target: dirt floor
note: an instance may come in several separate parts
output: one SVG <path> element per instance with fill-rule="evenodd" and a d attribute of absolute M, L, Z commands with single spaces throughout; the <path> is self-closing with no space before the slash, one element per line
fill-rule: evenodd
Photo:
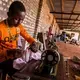
<path fill-rule="evenodd" d="M 72 58 L 73 56 L 76 56 L 80 58 L 80 46 L 74 45 L 68 43 L 64 43 L 64 42 L 58 42 L 56 44 L 58 46 L 59 53 L 63 55 L 63 58 L 61 57 L 60 63 L 59 63 L 59 67 L 58 67 L 58 77 L 57 80 L 78 80 L 78 79 L 75 79 L 75 77 L 74 77 L 77 71 L 74 72 L 71 67 L 69 65 L 71 65 L 71 63 L 70 64 L 68 64 L 65 66 L 65 60 L 64 60 L 64 56 L 66 59 L 69 59 Z M 65 76 L 67 70 L 68 73 L 69 73 L 68 77 L 67 76 Z M 66 68 L 67 67 L 67 68 Z M 64 75 L 63 74 L 64 74 Z M 80 80 L 80 79 L 79 80 Z"/>
<path fill-rule="evenodd" d="M 80 57 L 80 46 L 75 45 L 67 43 L 61 42 L 57 42 L 56 44 L 58 47 L 59 52 L 65 57 L 70 57 L 70 58 L 74 56 Z"/>

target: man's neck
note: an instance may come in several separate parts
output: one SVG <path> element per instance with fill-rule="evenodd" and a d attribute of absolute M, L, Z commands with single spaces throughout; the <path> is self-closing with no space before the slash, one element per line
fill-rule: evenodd
<path fill-rule="evenodd" d="M 6 23 L 8 27 L 13 27 L 11 20 L 7 19 L 6 18 Z"/>

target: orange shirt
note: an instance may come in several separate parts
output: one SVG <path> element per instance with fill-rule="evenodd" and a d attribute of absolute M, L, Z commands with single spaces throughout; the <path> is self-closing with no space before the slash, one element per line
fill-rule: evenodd
<path fill-rule="evenodd" d="M 18 34 L 20 34 L 25 40 L 31 44 L 31 43 L 35 41 L 34 38 L 31 37 L 26 31 L 21 24 L 17 27 L 12 26 L 14 27 L 8 27 L 4 22 L 3 20 L 1 23 L 0 21 L 0 62 L 4 60 L 6 55 L 6 50 L 16 48 L 17 46 Z"/>

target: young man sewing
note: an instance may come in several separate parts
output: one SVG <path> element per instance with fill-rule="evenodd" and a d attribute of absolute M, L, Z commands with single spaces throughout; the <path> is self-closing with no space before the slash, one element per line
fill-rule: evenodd
<path fill-rule="evenodd" d="M 24 5 L 19 1 L 14 1 L 10 6 L 8 12 L 7 11 L 8 18 L 0 22 L 0 69 L 2 69 L 5 74 L 8 73 L 13 72 L 9 70 L 12 70 L 12 65 L 9 65 L 14 61 L 10 59 L 9 60 L 10 56 L 8 58 L 7 51 L 8 50 L 12 50 L 12 51 L 16 50 L 17 46 L 18 37 L 19 33 L 25 40 L 31 44 L 36 41 L 33 39 L 35 38 L 33 38 L 29 35 L 21 24 L 22 21 L 24 20 L 26 12 Z M 3 80 L 5 80 L 4 78 Z"/>

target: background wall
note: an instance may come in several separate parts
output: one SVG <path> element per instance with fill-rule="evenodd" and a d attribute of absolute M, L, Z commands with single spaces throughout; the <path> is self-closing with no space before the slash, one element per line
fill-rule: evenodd
<path fill-rule="evenodd" d="M 23 24 L 26 30 L 33 36 L 34 36 L 34 31 L 37 36 L 37 33 L 42 31 L 46 32 L 51 25 L 53 26 L 53 30 L 54 34 L 59 32 L 59 28 L 53 15 L 51 13 L 50 15 L 50 10 L 48 5 L 47 4 L 47 0 L 19 0 L 19 1 L 23 2 L 24 6 L 25 4 L 26 10 L 26 15 L 24 20 L 22 24 Z M 7 19 L 7 12 L 10 5 L 13 1 L 16 1 L 14 0 L 0 0 L 0 21 L 5 19 L 6 17 Z M 34 28 L 38 27 L 37 28 L 37 29 Z M 40 2 L 41 1 L 43 2 Z M 42 4 L 39 4 L 40 3 Z"/>

